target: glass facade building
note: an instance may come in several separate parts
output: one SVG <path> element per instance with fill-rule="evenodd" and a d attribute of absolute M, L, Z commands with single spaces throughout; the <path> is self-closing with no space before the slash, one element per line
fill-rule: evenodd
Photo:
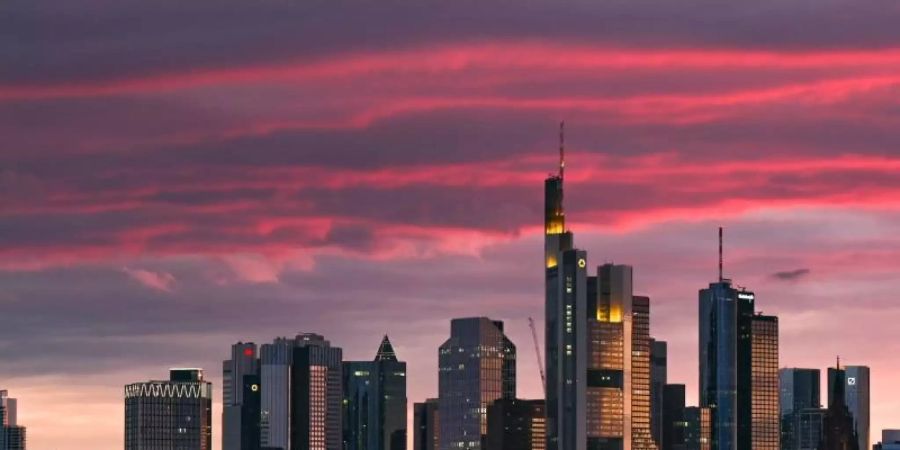
<path fill-rule="evenodd" d="M 0 450 L 25 450 L 26 446 L 26 428 L 17 424 L 17 399 L 9 397 L 7 390 L 0 390 Z"/>
<path fill-rule="evenodd" d="M 259 361 L 256 344 L 239 342 L 232 346 L 230 359 L 223 361 L 223 379 L 222 450 L 258 450 L 260 446 Z M 250 388 L 256 386 L 255 391 Z"/>
<path fill-rule="evenodd" d="M 413 411 L 414 416 L 413 421 L 414 434 L 413 439 L 413 450 L 438 450 L 440 438 L 440 424 L 438 404 L 438 399 L 432 398 L 420 403 L 415 403 Z"/>
<path fill-rule="evenodd" d="M 457 450 L 461 449 L 480 450 L 487 432 L 487 407 L 499 398 L 515 399 L 515 380 L 516 348 L 503 332 L 503 323 L 482 317 L 456 319 L 451 320 L 451 336 L 439 348 L 439 389 L 440 450 Z"/>
<path fill-rule="evenodd" d="M 751 360 L 751 409 L 752 419 L 751 424 L 752 450 L 780 450 L 780 426 L 779 389 L 779 358 L 778 319 L 773 316 L 755 315 L 751 322 L 751 345 L 752 349 Z"/>
<path fill-rule="evenodd" d="M 488 450 L 545 450 L 546 440 L 546 429 L 545 425 L 546 413 L 543 400 L 529 400 L 500 398 L 488 406 L 488 431 L 486 441 Z"/>
<path fill-rule="evenodd" d="M 650 373 L 651 385 L 650 389 L 651 401 L 651 433 L 658 449 L 663 447 L 663 426 L 662 426 L 664 406 L 664 392 L 667 381 L 667 342 L 658 340 L 651 339 L 650 354 Z"/>
<path fill-rule="evenodd" d="M 784 368 L 779 370 L 779 377 L 781 428 L 781 450 L 808 450 L 817 448 L 821 439 L 821 425 L 822 419 L 820 381 L 821 373 L 819 369 L 792 368 Z"/>
<path fill-rule="evenodd" d="M 342 348 L 334 347 L 320 335 L 308 333 L 297 336 L 294 343 L 290 376 L 290 450 L 341 450 L 343 445 L 342 426 Z"/>
<path fill-rule="evenodd" d="M 398 360 L 388 337 L 384 336 L 373 361 L 355 361 L 343 363 L 343 377 L 344 407 L 343 428 L 344 450 L 406 450 L 407 399 L 406 394 L 406 363 Z"/>
<path fill-rule="evenodd" d="M 203 380 L 203 372 L 199 369 L 171 369 L 168 381 L 152 381 L 129 384 L 124 387 L 125 407 L 125 450 L 210 450 L 212 446 L 211 438 L 212 422 L 212 384 Z"/>
<path fill-rule="evenodd" d="M 844 401 L 853 418 L 854 424 L 854 430 L 857 435 L 859 449 L 869 449 L 870 437 L 870 367 L 850 365 L 841 369 L 845 372 L 844 385 Z M 828 376 L 829 395 L 833 394 L 834 372 L 829 369 Z"/>

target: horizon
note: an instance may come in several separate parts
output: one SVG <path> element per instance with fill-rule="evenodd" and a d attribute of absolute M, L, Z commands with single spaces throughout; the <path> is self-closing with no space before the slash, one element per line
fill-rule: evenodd
<path fill-rule="evenodd" d="M 634 268 L 634 294 L 650 296 L 650 336 L 668 342 L 668 383 L 685 384 L 687 404 L 698 404 L 698 291 L 718 279 L 717 228 L 724 227 L 724 277 L 755 293 L 757 311 L 779 317 L 779 367 L 819 368 L 823 382 L 834 363 L 871 367 L 871 445 L 888 429 L 900 429 L 900 392 L 893 385 L 900 334 L 897 330 L 900 245 L 900 3 L 776 0 L 734 5 L 692 0 L 665 4 L 620 1 L 556 4 L 548 1 L 357 5 L 345 2 L 156 2 L 98 0 L 34 3 L 12 0 L 0 12 L 0 205 L 0 388 L 18 400 L 18 423 L 27 427 L 29 450 L 113 450 L 124 443 L 124 385 L 165 378 L 171 367 L 198 367 L 213 384 L 213 449 L 221 449 L 222 363 L 234 342 L 267 343 L 276 337 L 315 332 L 344 350 L 344 360 L 369 361 L 387 335 L 399 359 L 408 363 L 408 407 L 437 395 L 437 347 L 450 335 L 450 318 L 483 317 L 500 320 L 517 349 L 517 398 L 544 398 L 528 320 L 534 318 L 544 338 L 543 179 L 563 167 L 560 122 L 565 122 L 566 223 L 591 268 L 614 261 Z"/>

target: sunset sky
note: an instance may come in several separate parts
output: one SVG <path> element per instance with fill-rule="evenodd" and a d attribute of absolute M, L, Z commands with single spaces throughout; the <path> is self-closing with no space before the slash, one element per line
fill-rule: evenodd
<path fill-rule="evenodd" d="M 486 316 L 503 321 L 518 350 L 519 397 L 540 397 L 540 381 L 526 318 L 543 319 L 542 181 L 556 166 L 558 121 L 567 125 L 566 207 L 568 223 L 592 265 L 613 261 L 634 266 L 636 292 L 652 297 L 651 334 L 669 342 L 669 381 L 687 383 L 689 403 L 697 404 L 697 291 L 716 278 L 716 227 L 726 227 L 726 275 L 757 293 L 757 308 L 781 318 L 781 366 L 823 368 L 840 360 L 872 367 L 872 439 L 884 428 L 900 428 L 900 302 L 900 3 L 893 1 L 495 1 L 321 1 L 317 0 L 7 1 L 0 3 L 0 386 L 17 399 L 31 450 L 114 450 L 123 446 L 123 384 L 166 376 L 169 366 L 201 366 L 216 386 L 215 443 L 220 443 L 221 363 L 236 340 L 265 341 L 299 332 L 319 332 L 344 349 L 345 359 L 371 359 L 386 332 L 409 367 L 409 402 L 437 395 L 437 352 L 453 317 Z"/>

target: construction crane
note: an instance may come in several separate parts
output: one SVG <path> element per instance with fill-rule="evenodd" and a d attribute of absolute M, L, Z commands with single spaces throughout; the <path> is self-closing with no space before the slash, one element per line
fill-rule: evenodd
<path fill-rule="evenodd" d="M 533 319 L 530 317 L 528 317 L 528 321 L 531 331 L 533 339 L 534 347 L 537 359 L 540 376 L 545 396 L 546 394 L 546 382 L 544 369 L 544 365 L 542 359 L 535 325 Z"/>

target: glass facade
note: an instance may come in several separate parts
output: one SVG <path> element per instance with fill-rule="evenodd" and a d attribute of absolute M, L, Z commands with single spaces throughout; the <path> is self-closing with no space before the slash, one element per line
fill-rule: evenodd
<path fill-rule="evenodd" d="M 752 318 L 752 356 L 751 360 L 752 426 L 752 449 L 757 450 L 780 450 L 780 428 L 778 342 L 778 322 L 776 317 L 757 315 Z"/>
<path fill-rule="evenodd" d="M 414 410 L 413 425 L 414 429 L 413 450 L 437 450 L 439 447 L 440 431 L 438 399 L 428 399 L 424 402 L 414 404 Z"/>
<path fill-rule="evenodd" d="M 488 450 L 545 450 L 546 433 L 544 400 L 498 399 L 488 407 L 488 430 L 486 442 Z"/>
<path fill-rule="evenodd" d="M 343 368 L 344 416 L 343 420 L 344 432 L 344 450 L 406 450 L 406 420 L 407 416 L 406 379 L 406 363 L 398 360 L 389 339 L 385 336 L 373 361 L 363 361 L 345 362 Z"/>
<path fill-rule="evenodd" d="M 439 403 L 441 436 L 440 450 L 469 449 L 481 450 L 483 437 L 487 434 L 487 406 L 500 398 L 515 398 L 515 346 L 503 333 L 503 322 L 482 318 L 453 319 L 451 323 L 451 337 L 439 348 Z"/>
<path fill-rule="evenodd" d="M 125 450 L 208 450 L 212 448 L 211 438 L 212 422 L 211 418 L 212 396 L 212 383 L 203 381 L 202 370 L 171 370 L 169 381 L 152 381 L 132 384 L 125 386 Z M 180 378 L 187 372 L 192 373 L 191 379 L 187 380 Z"/>

